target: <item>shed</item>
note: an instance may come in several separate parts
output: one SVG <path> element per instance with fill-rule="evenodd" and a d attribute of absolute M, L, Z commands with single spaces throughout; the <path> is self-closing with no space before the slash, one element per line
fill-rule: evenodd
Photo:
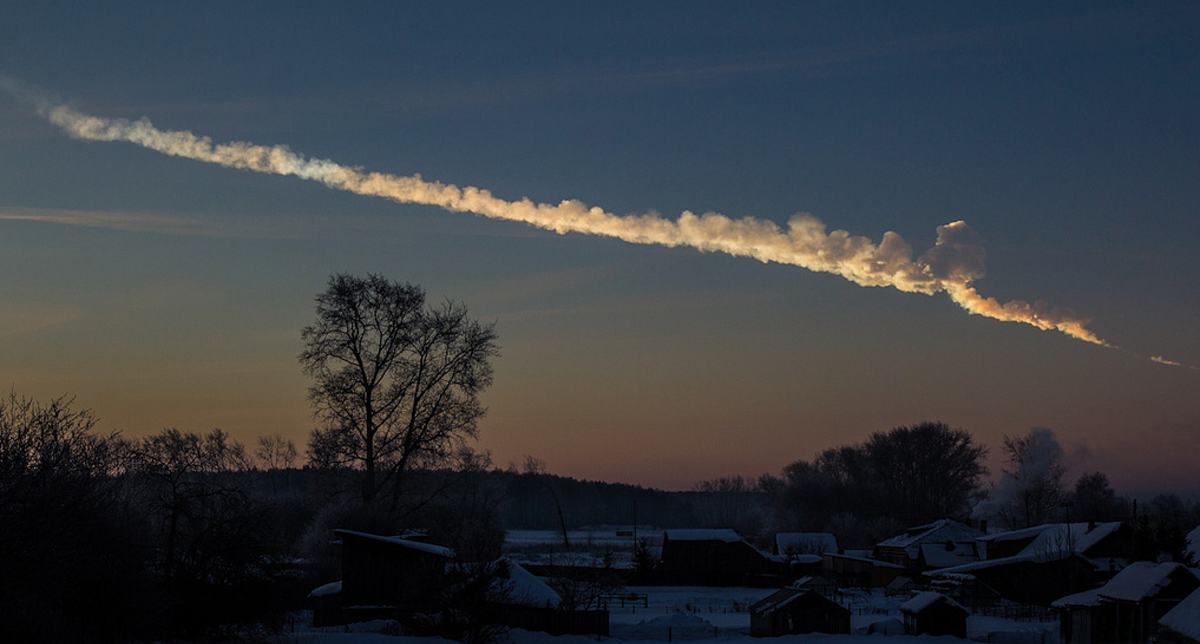
<path fill-rule="evenodd" d="M 751 619 L 751 635 L 758 637 L 774 637 L 790 634 L 824 633 L 839 634 L 850 634 L 851 615 L 850 610 L 812 590 L 805 590 L 794 588 L 784 588 L 755 603 L 750 607 Z"/>
<path fill-rule="evenodd" d="M 960 604 L 947 596 L 937 592 L 928 591 L 919 593 L 900 606 L 904 621 L 906 635 L 946 635 L 966 639 L 966 623 L 969 611 Z"/>
<path fill-rule="evenodd" d="M 738 533 L 730 529 L 680 529 L 665 531 L 663 537 L 661 568 L 666 578 L 673 583 L 717 585 L 759 585 L 781 578 L 787 570 L 786 563 L 780 557 L 763 553 L 743 539 Z"/>

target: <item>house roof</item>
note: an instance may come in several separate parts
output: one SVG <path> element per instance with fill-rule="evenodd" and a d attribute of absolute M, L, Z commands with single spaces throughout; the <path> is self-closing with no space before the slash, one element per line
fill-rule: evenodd
<path fill-rule="evenodd" d="M 318 587 L 309 593 L 309 597 L 323 597 L 337 594 L 342 591 L 342 583 L 340 580 L 334 582 L 328 583 Z"/>
<path fill-rule="evenodd" d="M 1052 602 L 1051 606 L 1056 608 L 1073 607 L 1083 607 L 1100 606 L 1100 601 L 1099 597 L 1101 588 L 1093 589 L 1066 596 Z"/>
<path fill-rule="evenodd" d="M 838 547 L 834 534 L 822 532 L 785 532 L 776 534 L 775 539 L 776 550 L 780 555 L 789 553 L 804 554 L 822 554 L 827 552 L 838 553 Z"/>
<path fill-rule="evenodd" d="M 808 601 L 814 601 L 849 612 L 849 610 L 837 603 L 824 597 L 810 589 L 785 588 L 775 592 L 750 606 L 750 612 L 759 614 L 772 612 L 783 608 L 797 601 L 811 597 L 814 597 Z"/>
<path fill-rule="evenodd" d="M 349 536 L 380 542 L 411 549 L 446 558 L 453 559 L 456 555 L 452 549 L 441 546 L 395 537 L 384 536 L 344 529 L 335 529 L 334 533 L 342 537 Z"/>
<path fill-rule="evenodd" d="M 932 591 L 922 591 L 902 604 L 901 603 L 900 610 L 907 613 L 920 613 L 939 603 L 944 603 L 965 612 L 969 612 L 966 608 L 949 597 L 940 593 Z"/>
<path fill-rule="evenodd" d="M 840 554 L 827 553 L 824 557 L 869 563 L 876 567 L 885 568 L 899 569 L 903 570 L 904 566 L 871 558 Z"/>
<path fill-rule="evenodd" d="M 920 555 L 928 568 L 946 568 L 974 562 L 980 560 L 972 543 L 950 542 L 951 548 L 947 550 L 947 543 L 920 543 Z"/>
<path fill-rule="evenodd" d="M 1188 574 L 1200 580 L 1196 570 L 1188 568 L 1181 563 L 1173 562 L 1160 563 L 1144 562 L 1134 562 L 1118 573 L 1099 590 L 1100 597 L 1107 599 L 1138 602 L 1156 595 L 1180 574 Z"/>
<path fill-rule="evenodd" d="M 1121 526 L 1122 522 L 1111 522 L 1092 525 L 1086 522 L 1060 523 L 1044 524 L 1023 529 L 977 537 L 978 541 L 987 544 L 1028 539 L 1032 540 L 1015 556 L 1036 557 L 1053 556 L 1060 553 L 1064 555 L 1072 550 L 1084 554 L 1102 540 L 1117 531 Z M 1068 546 L 1073 543 L 1073 548 Z"/>
<path fill-rule="evenodd" d="M 948 519 L 942 519 L 932 523 L 907 529 L 904 534 L 893 537 L 878 543 L 878 547 L 895 547 L 904 548 L 910 557 L 916 558 L 920 544 L 929 542 L 964 541 L 970 541 L 980 536 L 982 532 L 970 526 Z"/>
<path fill-rule="evenodd" d="M 1200 641 L 1200 589 L 1191 594 L 1164 615 L 1159 621 L 1160 625 L 1196 641 Z"/>

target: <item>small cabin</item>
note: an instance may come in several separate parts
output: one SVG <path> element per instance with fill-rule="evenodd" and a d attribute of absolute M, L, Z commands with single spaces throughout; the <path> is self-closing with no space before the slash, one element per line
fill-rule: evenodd
<path fill-rule="evenodd" d="M 814 591 L 795 588 L 784 588 L 755 603 L 750 607 L 751 619 L 751 635 L 757 637 L 777 637 L 782 635 L 815 633 L 850 634 L 851 613 L 849 609 Z"/>
<path fill-rule="evenodd" d="M 937 592 L 927 591 L 919 593 L 899 607 L 904 619 L 905 634 L 914 636 L 923 634 L 934 635 L 946 635 L 966 639 L 966 623 L 970 611 L 949 597 Z"/>

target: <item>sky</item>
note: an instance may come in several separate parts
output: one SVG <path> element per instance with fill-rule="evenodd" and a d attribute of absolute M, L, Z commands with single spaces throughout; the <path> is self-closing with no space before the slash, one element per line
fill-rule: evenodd
<path fill-rule="evenodd" d="M 1121 493 L 1200 492 L 1200 268 L 1195 260 L 1200 221 L 1200 3 L 876 2 L 335 3 L 323 2 L 91 3 L 13 0 L 0 9 L 0 170 L 0 386 L 39 400 L 67 394 L 99 416 L 101 428 L 139 437 L 169 427 L 201 432 L 220 427 L 246 443 L 276 431 L 303 445 L 314 423 L 300 366 L 300 330 L 314 320 L 314 299 L 334 273 L 377 274 L 424 287 L 432 302 L 451 298 L 497 328 L 501 348 L 478 442 L 500 466 L 536 455 L 555 474 L 679 489 L 719 476 L 754 476 L 897 426 L 937 420 L 966 430 L 989 449 L 988 466 L 1000 472 L 1002 437 L 1050 427 L 1063 445 L 1071 478 L 1099 469 Z"/>

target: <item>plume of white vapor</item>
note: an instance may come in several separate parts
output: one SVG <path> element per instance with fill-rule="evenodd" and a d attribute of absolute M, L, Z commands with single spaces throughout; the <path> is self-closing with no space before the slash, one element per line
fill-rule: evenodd
<path fill-rule="evenodd" d="M 879 244 L 839 229 L 829 232 L 821 221 L 808 214 L 795 215 L 783 229 L 773 222 L 752 218 L 733 219 L 713 212 L 698 215 L 684 211 L 675 221 L 653 214 L 620 216 L 572 199 L 555 204 L 533 202 L 527 198 L 512 202 L 493 196 L 488 190 L 426 181 L 420 175 L 402 176 L 366 171 L 327 160 L 307 158 L 283 145 L 266 146 L 243 142 L 214 144 L 211 139 L 184 131 L 159 131 L 146 118 L 134 121 L 96 117 L 63 105 L 38 105 L 39 112 L 74 138 L 99 141 L 126 141 L 166 154 L 250 171 L 293 176 L 322 183 L 331 188 L 408 203 L 431 205 L 450 211 L 472 213 L 490 218 L 517 221 L 562 234 L 573 232 L 607 236 L 633 243 L 681 246 L 803 267 L 810 270 L 833 273 L 862 286 L 890 286 L 902 291 L 927 294 L 946 292 L 952 300 L 969 312 L 999 320 L 1025 323 L 1046 330 L 1055 330 L 1087 342 L 1109 346 L 1085 328 L 1089 319 L 1039 302 L 1014 301 L 1003 303 L 979 295 L 971 284 L 985 274 L 983 249 L 976 234 L 961 220 L 938 227 L 935 246 L 914 259 L 912 249 L 896 232 L 886 232 Z"/>

